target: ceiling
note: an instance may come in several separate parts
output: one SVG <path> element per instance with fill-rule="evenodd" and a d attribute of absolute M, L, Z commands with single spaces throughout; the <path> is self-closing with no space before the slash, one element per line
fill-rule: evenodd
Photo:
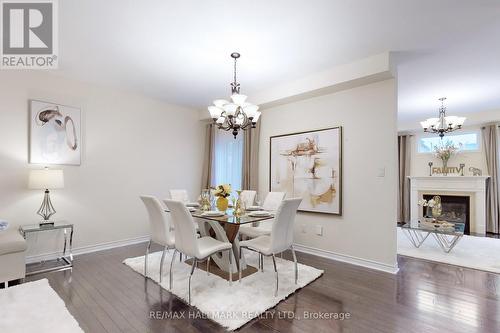
<path fill-rule="evenodd" d="M 447 95 L 450 114 L 463 114 L 500 108 L 500 1 L 464 0 L 319 0 L 305 1 L 278 0 L 270 1 L 214 0 L 210 1 L 176 0 L 85 0 L 59 0 L 60 24 L 60 74 L 81 80 L 133 90 L 176 104 L 203 109 L 216 97 L 228 97 L 232 71 L 231 52 L 237 51 L 242 54 L 239 64 L 239 78 L 243 93 L 249 95 L 277 84 L 342 64 L 386 51 L 395 51 L 398 64 L 399 102 L 399 123 L 419 125 L 417 120 L 437 114 L 437 98 Z"/>

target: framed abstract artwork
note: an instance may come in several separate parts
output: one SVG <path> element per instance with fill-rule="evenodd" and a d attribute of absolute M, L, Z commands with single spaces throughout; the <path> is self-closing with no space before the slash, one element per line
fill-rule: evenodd
<path fill-rule="evenodd" d="M 49 165 L 53 164 L 70 165 L 81 165 L 81 110 L 78 108 L 34 100 L 30 100 L 30 126 L 29 163 Z"/>
<path fill-rule="evenodd" d="M 303 199 L 298 210 L 304 211 L 342 215 L 342 127 L 329 128 L 297 133 L 274 136 L 270 138 L 270 191 L 285 192 L 287 198 L 299 197 Z"/>

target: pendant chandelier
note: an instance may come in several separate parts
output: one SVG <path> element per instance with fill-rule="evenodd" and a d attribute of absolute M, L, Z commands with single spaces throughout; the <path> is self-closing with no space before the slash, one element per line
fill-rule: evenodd
<path fill-rule="evenodd" d="M 236 69 L 237 63 L 237 59 L 240 58 L 240 53 L 235 52 L 230 55 L 234 60 L 234 81 L 230 84 L 232 93 L 231 98 L 231 102 L 223 99 L 218 99 L 213 101 L 213 105 L 208 107 L 208 110 L 213 121 L 220 130 L 231 131 L 235 139 L 239 131 L 254 128 L 260 116 L 259 107 L 256 105 L 246 102 L 247 96 L 240 94 L 240 85 L 237 81 L 237 73 Z"/>
<path fill-rule="evenodd" d="M 425 121 L 422 121 L 421 124 L 425 132 L 438 134 L 441 139 L 444 137 L 445 133 L 449 133 L 462 128 L 461 127 L 466 119 L 465 117 L 450 116 L 446 116 L 446 107 L 444 106 L 444 102 L 446 97 L 439 98 L 441 105 L 439 109 L 439 114 L 438 118 L 430 118 Z"/>

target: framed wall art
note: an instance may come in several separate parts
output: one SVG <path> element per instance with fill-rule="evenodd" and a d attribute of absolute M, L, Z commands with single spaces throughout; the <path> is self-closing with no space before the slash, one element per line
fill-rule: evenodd
<path fill-rule="evenodd" d="M 72 165 L 81 165 L 81 111 L 79 108 L 51 103 L 34 100 L 30 100 L 30 124 L 29 163 L 49 165 L 53 164 Z"/>
<path fill-rule="evenodd" d="M 298 210 L 304 211 L 342 215 L 342 127 L 331 128 L 274 136 L 270 138 L 270 191 L 286 192 L 286 197 L 302 197 L 302 202 Z"/>

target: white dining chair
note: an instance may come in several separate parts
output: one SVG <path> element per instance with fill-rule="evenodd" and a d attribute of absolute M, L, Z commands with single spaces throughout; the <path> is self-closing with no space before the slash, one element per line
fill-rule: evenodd
<path fill-rule="evenodd" d="M 239 254 L 240 262 L 242 257 L 242 249 L 248 249 L 257 252 L 262 256 L 272 256 L 272 257 L 276 279 L 275 297 L 277 296 L 279 284 L 278 273 L 276 263 L 275 255 L 291 249 L 293 257 L 295 269 L 295 284 L 297 284 L 298 276 L 298 271 L 296 255 L 293 246 L 294 223 L 297 210 L 302 200 L 301 198 L 293 198 L 291 199 L 285 199 L 279 207 L 276 212 L 275 220 L 273 224 L 271 234 L 257 237 L 246 241 L 242 241 L 239 243 L 240 247 Z M 262 270 L 263 266 L 263 257 L 259 261 L 261 265 L 260 269 Z M 239 281 L 241 284 L 241 269 L 239 269 Z"/>
<path fill-rule="evenodd" d="M 144 267 L 144 274 L 147 278 L 148 260 L 148 256 L 152 242 L 156 243 L 163 246 L 163 251 L 160 263 L 160 284 L 162 281 L 163 266 L 166 250 L 175 248 L 175 239 L 170 219 L 169 213 L 165 212 L 165 209 L 159 200 L 153 196 L 148 196 L 144 195 L 139 197 L 144 204 L 148 213 L 151 232 L 151 236 L 147 246 Z"/>
<path fill-rule="evenodd" d="M 253 238 L 258 237 L 264 235 L 270 235 L 271 231 L 274 222 L 274 218 L 269 220 L 266 220 L 259 223 L 258 226 L 244 225 L 240 227 L 239 231 L 240 235 L 244 236 L 248 238 Z M 285 192 L 270 192 L 266 197 L 263 204 L 262 209 L 274 213 L 278 208 L 282 202 L 285 196 Z"/>
<path fill-rule="evenodd" d="M 246 207 L 253 206 L 254 204 L 255 199 L 256 195 L 256 191 L 248 190 L 243 190 L 240 195 L 241 199 L 245 206 Z"/>
<path fill-rule="evenodd" d="M 263 210 L 269 211 L 271 212 L 275 212 L 281 204 L 285 196 L 285 192 L 269 192 L 266 197 L 264 201 L 262 206 Z"/>
<path fill-rule="evenodd" d="M 206 236 L 198 238 L 194 227 L 193 218 L 189 211 L 181 201 L 169 200 L 164 200 L 170 211 L 175 233 L 176 241 L 174 253 L 171 261 L 170 272 L 170 289 L 172 289 L 172 270 L 176 252 L 182 253 L 193 258 L 192 266 L 188 284 L 188 303 L 191 304 L 191 278 L 197 265 L 198 261 L 202 261 L 209 258 L 215 253 L 223 251 L 229 251 L 229 264 L 230 270 L 229 274 L 230 278 L 229 283 L 232 284 L 232 244 L 228 242 L 223 242 L 209 236 Z"/>
<path fill-rule="evenodd" d="M 183 189 L 173 189 L 169 191 L 170 195 L 170 199 L 183 202 L 185 204 L 189 202 L 189 196 L 187 191 Z"/>

